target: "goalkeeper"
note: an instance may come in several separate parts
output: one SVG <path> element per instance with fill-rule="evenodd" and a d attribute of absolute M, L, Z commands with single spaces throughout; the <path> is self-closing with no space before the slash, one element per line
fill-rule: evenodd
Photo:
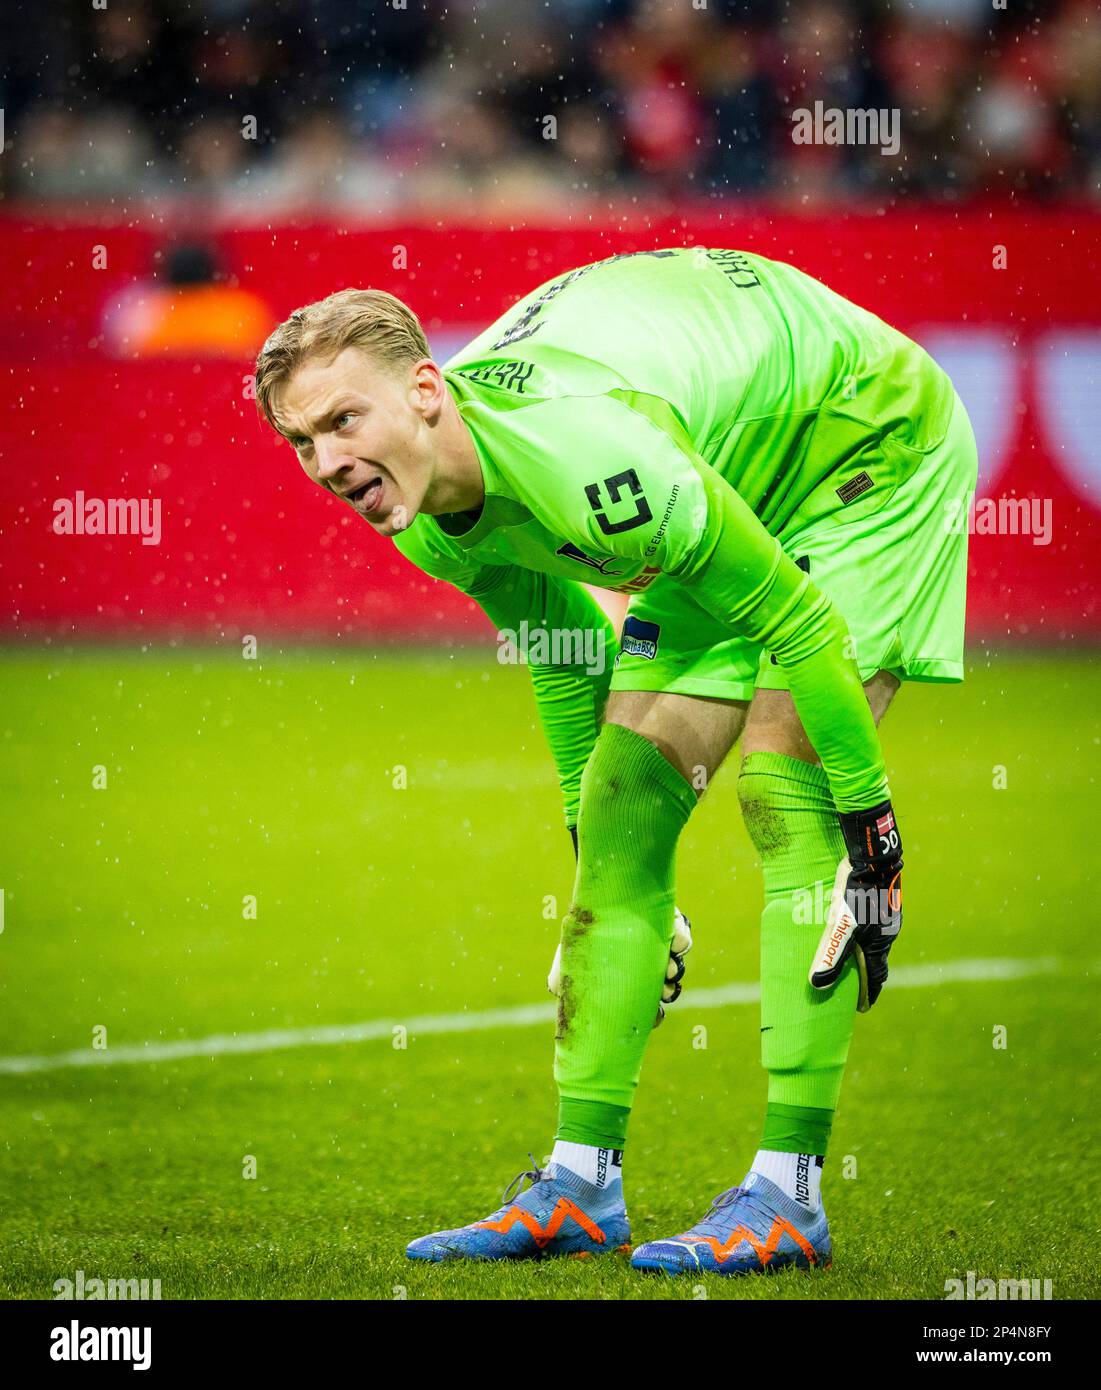
<path fill-rule="evenodd" d="M 433 1260 L 606 1253 L 631 1243 L 621 1180 L 628 1119 L 671 958 L 676 844 L 700 794 L 740 738 L 739 801 L 766 880 L 761 935 L 761 1041 L 769 1088 L 760 1146 L 742 1183 L 723 1192 L 693 1227 L 635 1248 L 636 1267 L 740 1273 L 830 1263 L 830 1239 L 819 1186 L 856 1015 L 876 1002 L 901 920 L 902 851 L 876 726 L 902 681 L 961 681 L 967 535 L 948 523 L 976 485 L 973 432 L 949 379 L 914 342 L 790 266 L 736 250 L 695 248 L 617 255 L 558 277 L 532 292 L 441 368 L 432 360 L 418 319 L 383 292 L 347 290 L 296 312 L 267 341 L 257 362 L 257 403 L 315 481 L 340 497 L 422 569 L 475 598 L 499 630 L 615 638 L 585 582 L 631 595 L 614 671 L 568 663 L 531 665 L 539 711 L 557 766 L 578 853 L 574 898 L 562 927 L 555 1068 L 560 1100 L 552 1162 L 487 1218 L 412 1241 L 409 1256 Z M 824 882 L 833 891 L 826 922 L 807 920 Z"/>

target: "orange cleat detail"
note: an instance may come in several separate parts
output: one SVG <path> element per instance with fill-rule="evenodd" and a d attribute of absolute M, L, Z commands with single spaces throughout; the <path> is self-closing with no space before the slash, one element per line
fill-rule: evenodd
<path fill-rule="evenodd" d="M 705 1244 L 709 1246 L 717 1262 L 721 1264 L 731 1257 L 737 1247 L 744 1241 L 752 1247 L 763 1266 L 767 1266 L 773 1258 L 783 1234 L 789 1234 L 813 1265 L 818 1263 L 816 1252 L 810 1242 L 787 1220 L 778 1216 L 773 1221 L 767 1239 L 762 1243 L 744 1224 L 735 1228 L 725 1242 L 720 1243 L 717 1238 L 709 1236 L 679 1235 L 673 1239 L 688 1244 Z"/>
<path fill-rule="evenodd" d="M 505 1235 L 519 1221 L 529 1231 L 538 1249 L 544 1249 L 558 1232 L 568 1216 L 597 1244 L 603 1244 L 606 1238 L 602 1229 L 586 1215 L 584 1211 L 567 1197 L 560 1197 L 545 1227 L 526 1209 L 515 1204 L 511 1205 L 499 1220 L 473 1223 L 476 1227 L 493 1230 Z"/>

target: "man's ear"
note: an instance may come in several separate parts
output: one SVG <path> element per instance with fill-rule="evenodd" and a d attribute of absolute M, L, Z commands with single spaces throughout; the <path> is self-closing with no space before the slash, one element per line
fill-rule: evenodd
<path fill-rule="evenodd" d="M 440 368 L 431 358 L 424 358 L 413 364 L 411 385 L 415 406 L 429 423 L 434 423 L 439 417 L 443 409 L 446 391 L 446 385 Z"/>

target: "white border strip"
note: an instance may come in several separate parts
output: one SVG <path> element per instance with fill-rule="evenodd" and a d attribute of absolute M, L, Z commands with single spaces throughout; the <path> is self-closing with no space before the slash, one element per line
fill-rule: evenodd
<path fill-rule="evenodd" d="M 204 1038 L 122 1045 L 103 1050 L 81 1049 L 56 1054 L 0 1057 L 0 1074 L 20 1075 L 80 1067 L 143 1063 L 258 1053 L 298 1047 L 342 1045 L 393 1038 L 395 1028 L 404 1028 L 410 1037 L 534 1026 L 552 1022 L 556 1011 L 550 1002 L 491 1010 L 412 1017 L 404 1020 L 374 1020 L 356 1024 L 212 1035 Z M 944 984 L 1016 980 L 1059 971 L 1059 961 L 1050 957 L 1027 959 L 997 958 L 966 959 L 931 965 L 900 966 L 892 970 L 888 989 L 920 988 Z M 714 988 L 688 990 L 676 1007 L 677 1012 L 753 1004 L 760 998 L 759 984 L 736 982 Z"/>

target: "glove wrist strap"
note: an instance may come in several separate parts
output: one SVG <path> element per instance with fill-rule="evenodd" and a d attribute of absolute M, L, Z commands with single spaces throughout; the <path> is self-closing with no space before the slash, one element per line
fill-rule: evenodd
<path fill-rule="evenodd" d="M 840 814 L 839 819 L 850 862 L 854 868 L 861 866 L 878 866 L 899 860 L 901 856 L 901 844 L 890 800 L 885 800 L 873 808 L 857 812 Z"/>

